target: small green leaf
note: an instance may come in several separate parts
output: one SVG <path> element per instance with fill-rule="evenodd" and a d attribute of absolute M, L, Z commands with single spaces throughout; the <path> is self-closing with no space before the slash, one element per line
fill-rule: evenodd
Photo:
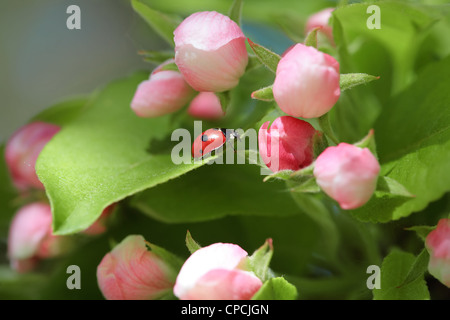
<path fill-rule="evenodd" d="M 321 190 L 317 183 L 315 178 L 313 177 L 309 177 L 311 178 L 308 178 L 297 186 L 290 188 L 291 192 L 310 193 L 317 193 L 321 191 Z"/>
<path fill-rule="evenodd" d="M 331 141 L 337 145 L 338 143 L 339 145 L 339 140 L 336 136 L 332 127 L 330 123 L 329 117 L 329 113 L 325 113 L 325 114 L 318 118 L 318 121 L 321 129 L 324 133 L 326 137 L 328 137 Z"/>
<path fill-rule="evenodd" d="M 375 130 L 371 129 L 366 137 L 365 137 L 360 141 L 354 144 L 356 146 L 360 148 L 368 148 L 375 157 L 378 158 L 377 155 L 375 138 L 374 137 L 374 131 Z"/>
<path fill-rule="evenodd" d="M 422 277 L 428 269 L 429 258 L 429 254 L 427 250 L 427 249 L 424 248 L 416 258 L 416 259 L 410 269 L 405 279 L 402 283 L 398 288 L 402 287 L 411 283 L 420 277 Z"/>
<path fill-rule="evenodd" d="M 186 246 L 191 254 L 192 254 L 196 251 L 202 247 L 192 238 L 191 232 L 187 231 L 185 242 L 186 242 Z"/>
<path fill-rule="evenodd" d="M 247 39 L 250 46 L 262 64 L 265 65 L 268 69 L 274 73 L 276 73 L 276 71 L 278 64 L 281 59 L 281 57 L 277 54 L 262 46 L 253 42 L 249 39 Z"/>
<path fill-rule="evenodd" d="M 312 164 L 306 167 L 296 171 L 291 174 L 292 177 L 298 179 L 302 179 L 299 181 L 303 181 L 305 176 L 306 177 L 310 178 L 309 177 L 313 176 L 314 166 L 315 166 L 313 162 Z"/>
<path fill-rule="evenodd" d="M 397 181 L 389 177 L 385 176 L 382 176 L 378 178 L 376 191 L 382 191 L 380 192 L 388 193 L 394 196 L 405 197 L 414 197 L 404 186 Z"/>
<path fill-rule="evenodd" d="M 178 66 L 173 62 L 174 63 L 169 63 L 163 66 L 160 70 L 163 71 L 175 71 L 179 72 Z"/>
<path fill-rule="evenodd" d="M 253 92 L 250 96 L 254 99 L 265 101 L 273 101 L 274 99 L 272 87 L 272 84 L 271 86 L 265 87 Z"/>
<path fill-rule="evenodd" d="M 262 180 L 265 182 L 266 182 L 272 179 L 276 179 L 287 180 L 291 179 L 291 176 L 293 172 L 292 170 L 282 170 L 277 172 L 276 172 L 267 176 Z"/>
<path fill-rule="evenodd" d="M 435 226 L 414 226 L 412 227 L 406 228 L 405 230 L 411 231 L 415 231 L 418 237 L 425 241 L 426 238 L 429 233 L 435 229 Z"/>
<path fill-rule="evenodd" d="M 231 101 L 230 95 L 230 91 L 227 91 L 223 92 L 216 92 L 215 94 L 218 98 L 220 102 L 223 112 L 226 113 Z"/>
<path fill-rule="evenodd" d="M 297 290 L 295 286 L 291 284 L 282 277 L 275 277 L 277 278 L 272 278 L 265 282 L 258 292 L 252 297 L 252 300 L 295 300 L 298 294 Z"/>
<path fill-rule="evenodd" d="M 165 249 L 156 245 L 146 241 L 146 244 L 150 250 L 156 254 L 158 256 L 166 263 L 173 268 L 173 270 L 177 273 L 181 268 L 184 262 L 184 261 L 177 256 Z"/>
<path fill-rule="evenodd" d="M 145 61 L 154 63 L 159 64 L 161 64 L 166 61 L 174 58 L 174 52 L 172 51 L 153 51 L 141 50 L 137 52 L 139 53 L 138 54 L 143 56 Z"/>
<path fill-rule="evenodd" d="M 232 5 L 229 11 L 228 15 L 230 19 L 234 21 L 239 25 L 240 25 L 242 12 L 243 2 L 243 0 L 234 0 Z"/>
<path fill-rule="evenodd" d="M 340 86 L 341 92 L 362 84 L 366 84 L 372 81 L 379 79 L 380 77 L 367 74 L 363 73 L 352 73 L 348 74 L 341 74 L 340 77 Z"/>
<path fill-rule="evenodd" d="M 260 60 L 259 59 L 256 55 L 249 54 L 248 57 L 248 61 L 245 72 L 247 72 L 257 68 L 258 67 L 259 67 L 262 65 Z"/>
<path fill-rule="evenodd" d="M 146 4 L 138 0 L 132 0 L 132 6 L 135 11 L 167 42 L 174 47 L 173 32 L 177 27 L 179 22 L 171 17 L 151 8 Z"/>
<path fill-rule="evenodd" d="M 270 278 L 269 265 L 273 255 L 273 250 L 272 239 L 267 239 L 264 244 L 253 253 L 249 258 L 249 264 L 250 270 L 254 272 L 256 276 L 264 282 Z"/>
<path fill-rule="evenodd" d="M 315 28 L 309 32 L 304 42 L 305 45 L 307 46 L 311 46 L 317 49 L 318 44 L 317 39 L 317 33 L 319 29 L 320 31 L 320 27 L 316 27 L 318 28 Z"/>
<path fill-rule="evenodd" d="M 416 276 L 414 275 L 415 280 L 401 286 L 405 281 L 411 271 L 416 259 L 412 254 L 395 249 L 384 259 L 381 268 L 381 274 L 380 289 L 373 289 L 373 295 L 375 300 L 421 300 L 430 299 L 430 297 L 427 286 L 422 275 Z"/>

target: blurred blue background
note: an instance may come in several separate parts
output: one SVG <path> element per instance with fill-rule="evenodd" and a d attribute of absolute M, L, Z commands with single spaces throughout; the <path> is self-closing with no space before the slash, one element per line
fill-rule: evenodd
<path fill-rule="evenodd" d="M 2 0 L 0 4 L 0 95 L 1 99 L 0 128 L 0 142 L 4 142 L 13 132 L 40 111 L 68 97 L 89 93 L 111 80 L 128 74 L 137 69 L 151 69 L 152 65 L 145 63 L 136 52 L 141 49 L 161 48 L 165 45 L 133 11 L 128 0 L 95 0 L 91 1 L 61 0 L 26 0 L 22 1 Z M 81 30 L 69 30 L 66 26 L 66 20 L 71 15 L 66 13 L 67 7 L 73 4 L 81 8 Z"/>

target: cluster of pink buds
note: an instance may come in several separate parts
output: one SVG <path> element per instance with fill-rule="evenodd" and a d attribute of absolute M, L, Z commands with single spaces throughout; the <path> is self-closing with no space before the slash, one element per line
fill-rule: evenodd
<path fill-rule="evenodd" d="M 195 118 L 208 119 L 218 119 L 224 115 L 219 100 L 214 93 L 227 91 L 237 86 L 240 77 L 244 74 L 248 61 L 245 37 L 239 26 L 227 16 L 214 11 L 210 12 L 197 12 L 186 18 L 174 31 L 175 53 L 175 59 L 167 62 L 157 68 L 152 74 L 149 79 L 141 83 L 138 87 L 131 103 L 132 108 L 139 117 L 154 117 L 174 112 L 180 109 L 191 101 L 195 91 L 200 92 L 189 105 L 188 113 Z M 175 62 L 177 70 L 165 70 L 163 66 Z"/>
<path fill-rule="evenodd" d="M 237 245 L 228 243 L 216 243 L 196 250 L 183 264 L 179 262 L 174 263 L 178 259 L 165 250 L 145 241 L 141 235 L 132 235 L 127 237 L 110 252 L 104 256 L 97 269 L 97 278 L 99 287 L 105 298 L 112 300 L 144 300 L 165 298 L 173 295 L 181 300 L 250 300 L 262 286 L 263 282 L 251 269 L 247 252 Z"/>
<path fill-rule="evenodd" d="M 269 122 L 264 123 L 259 129 L 259 150 L 261 158 L 270 170 L 274 172 L 285 170 L 298 171 L 310 166 L 317 185 L 329 196 L 340 204 L 341 209 L 355 209 L 367 203 L 374 193 L 376 188 L 380 166 L 377 159 L 368 148 L 363 148 L 345 143 L 338 143 L 334 140 L 338 145 L 325 148 L 322 132 L 315 130 L 308 119 L 319 118 L 324 118 L 337 102 L 341 94 L 339 64 L 335 58 L 318 50 L 314 46 L 298 43 L 287 50 L 279 59 L 276 69 L 276 75 L 272 88 L 273 98 L 279 107 L 288 116 L 282 116 L 274 120 L 269 129 Z M 328 37 L 329 41 L 333 43 L 332 30 L 328 23 L 333 9 L 325 9 L 309 18 L 306 27 L 306 32 L 312 34 L 316 28 Z"/>
<path fill-rule="evenodd" d="M 69 249 L 71 242 L 70 237 L 56 236 L 52 234 L 52 212 L 49 204 L 40 201 L 28 204 L 19 209 L 11 222 L 8 239 L 8 257 L 12 268 L 21 273 L 33 270 L 40 260 L 58 256 L 64 253 Z M 12 135 L 6 145 L 5 156 L 8 169 L 13 183 L 19 192 L 25 193 L 29 190 L 44 190 L 44 185 L 40 182 L 35 169 L 37 159 L 45 146 L 60 131 L 60 127 L 53 124 L 37 121 L 24 126 Z M 99 219 L 83 233 L 92 235 L 106 232 L 106 221 L 113 210 L 113 205 L 105 209 Z"/>

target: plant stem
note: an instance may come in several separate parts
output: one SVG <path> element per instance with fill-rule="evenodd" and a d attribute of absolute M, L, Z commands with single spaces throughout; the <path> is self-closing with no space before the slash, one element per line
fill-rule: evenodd
<path fill-rule="evenodd" d="M 326 113 L 326 114 L 318 118 L 318 121 L 321 128 L 324 133 L 331 141 L 337 145 L 338 143 L 339 145 L 339 141 L 335 135 L 330 122 L 329 117 L 329 113 Z"/>

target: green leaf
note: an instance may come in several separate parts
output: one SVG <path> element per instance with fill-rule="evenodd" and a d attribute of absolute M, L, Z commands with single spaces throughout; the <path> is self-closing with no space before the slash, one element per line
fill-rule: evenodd
<path fill-rule="evenodd" d="M 315 178 L 313 177 L 309 177 L 311 178 L 306 178 L 305 181 L 304 181 L 296 186 L 291 188 L 291 192 L 310 193 L 317 193 L 321 191 L 321 190 L 317 183 Z"/>
<path fill-rule="evenodd" d="M 191 232 L 187 231 L 185 242 L 186 242 L 186 246 L 191 254 L 195 252 L 196 251 L 202 247 L 192 238 Z"/>
<path fill-rule="evenodd" d="M 311 46 L 317 49 L 318 44 L 317 39 L 317 33 L 320 29 L 320 27 L 317 27 L 310 31 L 306 37 L 304 43 L 307 46 Z"/>
<path fill-rule="evenodd" d="M 175 71 L 179 72 L 178 66 L 174 63 L 169 63 L 165 65 L 159 70 L 164 71 Z"/>
<path fill-rule="evenodd" d="M 405 279 L 399 287 L 399 288 L 409 284 L 413 282 L 420 277 L 423 277 L 426 271 L 428 270 L 429 256 L 427 249 L 423 249 L 420 253 L 416 258 L 407 275 Z"/>
<path fill-rule="evenodd" d="M 280 170 L 280 171 L 273 173 L 267 176 L 262 180 L 265 182 L 266 182 L 272 179 L 290 180 L 293 173 L 293 171 L 291 170 Z"/>
<path fill-rule="evenodd" d="M 420 238 L 424 241 L 429 233 L 435 229 L 435 226 L 413 226 L 405 229 L 409 231 L 415 231 L 419 238 Z"/>
<path fill-rule="evenodd" d="M 152 62 L 157 64 L 161 64 L 166 61 L 174 58 L 174 51 L 153 51 L 141 50 L 137 53 L 143 56 L 145 61 Z"/>
<path fill-rule="evenodd" d="M 436 20 L 436 13 L 432 12 L 430 7 L 421 6 L 413 3 L 384 1 L 386 2 L 374 2 L 380 8 L 381 22 L 381 29 L 369 29 L 367 26 L 367 19 L 371 16 L 367 12 L 368 3 L 359 3 L 341 7 L 333 11 L 333 31 L 337 45 L 342 44 L 342 37 L 337 34 L 340 28 L 344 31 L 344 35 L 348 43 L 356 39 L 373 39 L 385 47 L 391 55 L 393 62 L 392 68 L 394 69 L 393 80 L 394 90 L 397 91 L 402 88 L 411 80 L 416 53 L 422 42 L 421 34 Z M 337 28 L 338 23 L 341 27 Z"/>
<path fill-rule="evenodd" d="M 383 174 L 399 182 L 411 193 L 415 195 L 413 199 L 397 206 L 393 210 L 391 219 L 398 219 L 409 215 L 414 212 L 423 210 L 429 203 L 438 199 L 450 189 L 450 128 L 450 96 L 447 91 L 450 86 L 450 57 L 431 65 L 418 75 L 417 81 L 406 90 L 392 100 L 383 111 L 375 125 L 378 152 Z"/>
<path fill-rule="evenodd" d="M 250 96 L 254 99 L 265 101 L 273 101 L 274 99 L 272 87 L 272 84 L 271 86 L 265 87 L 253 92 Z"/>
<path fill-rule="evenodd" d="M 371 199 L 364 205 L 357 209 L 347 211 L 355 218 L 364 222 L 387 222 L 395 218 L 395 212 L 399 206 L 403 205 L 403 204 L 413 200 L 412 196 L 404 186 L 397 181 L 387 176 L 379 176 L 377 183 L 377 187 L 375 192 Z"/>
<path fill-rule="evenodd" d="M 213 164 L 204 166 L 193 173 L 187 174 L 139 194 L 133 198 L 131 204 L 141 211 L 158 220 L 171 223 L 208 221 L 230 215 L 275 216 L 279 217 L 295 215 L 300 211 L 293 201 L 283 182 L 275 181 L 268 183 L 262 182 L 259 166 L 239 165 L 228 165 Z"/>
<path fill-rule="evenodd" d="M 234 0 L 232 5 L 229 11 L 228 15 L 230 18 L 230 19 L 234 21 L 239 25 L 241 24 L 241 19 L 243 3 L 243 0 Z"/>
<path fill-rule="evenodd" d="M 250 46 L 253 51 L 262 64 L 268 68 L 268 69 L 274 73 L 276 73 L 276 71 L 278 64 L 281 59 L 281 57 L 277 54 L 262 46 L 253 42 L 249 39 L 247 39 Z"/>
<path fill-rule="evenodd" d="M 174 47 L 173 32 L 177 27 L 180 22 L 158 11 L 153 9 L 146 4 L 138 0 L 132 0 L 132 6 L 135 11 L 168 43 Z"/>
<path fill-rule="evenodd" d="M 267 239 L 265 243 L 252 254 L 249 258 L 250 270 L 254 272 L 256 276 L 264 282 L 270 278 L 270 272 L 269 265 L 273 255 L 273 250 L 272 239 Z"/>
<path fill-rule="evenodd" d="M 248 64 L 247 64 L 245 72 L 247 73 L 247 72 L 257 68 L 258 67 L 259 67 L 262 65 L 260 60 L 259 59 L 256 55 L 248 54 Z"/>
<path fill-rule="evenodd" d="M 325 114 L 319 117 L 318 120 L 320 127 L 323 132 L 327 138 L 328 138 L 334 143 L 337 145 L 340 142 L 336 136 L 332 127 L 330 121 L 329 113 L 325 113 Z"/>
<path fill-rule="evenodd" d="M 231 101 L 230 95 L 230 91 L 226 91 L 224 92 L 215 92 L 215 94 L 218 98 L 221 105 L 221 107 L 224 113 L 226 113 Z"/>
<path fill-rule="evenodd" d="M 252 300 L 295 300 L 298 294 L 296 288 L 282 277 L 278 277 L 276 278 L 272 278 L 265 282 L 258 292 L 252 297 Z"/>
<path fill-rule="evenodd" d="M 340 235 L 335 223 L 329 211 L 320 199 L 314 195 L 305 193 L 295 192 L 296 184 L 291 181 L 287 182 L 288 187 L 293 189 L 291 194 L 301 210 L 303 212 L 316 222 L 320 229 L 321 229 L 323 241 L 327 255 L 332 259 L 336 258 L 337 250 L 339 246 L 340 239 Z"/>
<path fill-rule="evenodd" d="M 169 154 L 152 154 L 146 151 L 151 139 L 163 139 L 170 130 L 169 117 L 160 117 L 152 119 L 143 119 L 136 116 L 130 108 L 130 102 L 138 84 L 149 76 L 145 74 L 138 74 L 126 79 L 114 82 L 101 91 L 90 103 L 86 111 L 65 126 L 42 151 L 36 165 L 38 175 L 43 183 L 52 206 L 53 214 L 53 228 L 55 233 L 60 235 L 74 233 L 85 229 L 99 217 L 104 208 L 131 195 L 179 176 L 202 165 L 201 163 L 174 165 Z"/>
<path fill-rule="evenodd" d="M 372 128 L 367 135 L 367 136 L 363 138 L 363 139 L 356 143 L 354 143 L 354 145 L 360 148 L 368 148 L 373 155 L 378 159 L 374 134 L 374 130 Z"/>
<path fill-rule="evenodd" d="M 366 84 L 372 81 L 379 79 L 380 77 L 367 74 L 363 73 L 351 73 L 349 74 L 341 74 L 340 77 L 340 87 L 341 91 L 344 91 L 350 89 L 354 87 L 362 84 Z"/>
<path fill-rule="evenodd" d="M 159 257 L 166 263 L 173 268 L 174 272 L 175 271 L 174 275 L 176 278 L 176 275 L 179 271 L 183 265 L 184 261 L 174 254 L 167 250 L 163 248 L 152 243 L 146 241 L 146 244 L 150 250 L 156 254 Z"/>
<path fill-rule="evenodd" d="M 400 287 L 407 277 L 416 259 L 415 259 L 414 255 L 398 250 L 393 250 L 383 261 L 381 268 L 381 289 L 373 289 L 373 295 L 375 300 L 419 300 L 430 299 L 430 297 L 427 286 L 422 276 L 419 276 L 413 281 Z"/>
<path fill-rule="evenodd" d="M 389 177 L 387 177 L 383 176 L 378 178 L 376 190 L 390 194 L 394 196 L 405 197 L 414 197 L 404 186 L 397 181 Z"/>

